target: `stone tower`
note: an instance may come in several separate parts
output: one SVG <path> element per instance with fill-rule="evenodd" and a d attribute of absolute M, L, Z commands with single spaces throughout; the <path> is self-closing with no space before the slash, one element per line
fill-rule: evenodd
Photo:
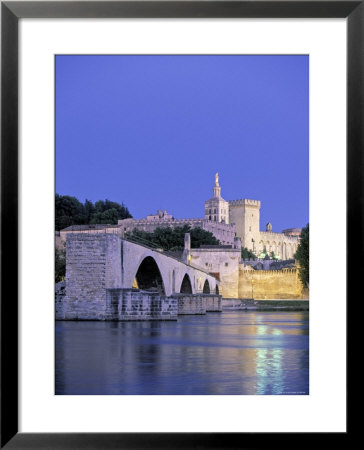
<path fill-rule="evenodd" d="M 215 178 L 215 183 L 213 187 L 213 197 L 209 199 L 209 200 L 205 202 L 205 219 L 218 222 L 222 222 L 229 225 L 229 203 L 221 197 L 221 188 L 219 184 L 219 180 L 218 173 L 216 173 Z"/>
<path fill-rule="evenodd" d="M 236 235 L 241 238 L 242 246 L 247 248 L 257 254 L 260 238 L 260 200 L 241 199 L 239 200 L 235 200 L 229 201 L 229 217 L 230 223 L 235 223 L 236 227 Z"/>
<path fill-rule="evenodd" d="M 186 264 L 190 264 L 191 258 L 190 251 L 191 253 L 191 240 L 190 233 L 185 233 L 184 240 L 184 249 L 182 259 Z"/>

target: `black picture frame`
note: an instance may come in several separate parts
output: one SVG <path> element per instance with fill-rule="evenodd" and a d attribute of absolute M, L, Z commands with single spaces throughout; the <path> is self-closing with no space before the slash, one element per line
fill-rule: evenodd
<path fill-rule="evenodd" d="M 18 20 L 24 18 L 347 18 L 347 181 L 347 293 L 346 306 L 359 288 L 360 277 L 356 275 L 363 272 L 363 263 L 357 255 L 363 255 L 363 201 L 364 98 L 364 1 L 309 0 L 267 1 L 238 1 L 71 1 L 67 2 L 57 1 L 1 1 L 1 8 L 1 179 L 1 448 L 18 449 L 85 449 L 124 448 L 128 449 L 147 448 L 157 449 L 208 448 L 269 448 L 279 439 L 280 448 L 304 443 L 314 436 L 315 445 L 327 444 L 327 435 L 323 433 L 304 433 L 299 437 L 294 433 L 57 433 L 18 433 L 18 282 Z M 348 438 L 349 427 L 347 433 L 334 433 L 336 443 Z"/>

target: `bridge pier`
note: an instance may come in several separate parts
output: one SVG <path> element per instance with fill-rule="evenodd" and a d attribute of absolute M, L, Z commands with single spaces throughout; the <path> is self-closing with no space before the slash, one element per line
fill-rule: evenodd
<path fill-rule="evenodd" d="M 222 312 L 222 297 L 221 295 L 213 294 L 203 294 L 206 298 L 206 311 L 209 312 Z"/>
<path fill-rule="evenodd" d="M 221 296 L 214 294 L 174 294 L 178 301 L 178 315 L 197 315 L 206 314 L 206 312 L 222 312 Z"/>
<path fill-rule="evenodd" d="M 176 298 L 163 296 L 156 292 L 150 292 L 131 289 L 106 289 L 106 303 L 105 320 L 124 321 L 155 320 L 177 320 L 177 312 L 178 310 Z"/>

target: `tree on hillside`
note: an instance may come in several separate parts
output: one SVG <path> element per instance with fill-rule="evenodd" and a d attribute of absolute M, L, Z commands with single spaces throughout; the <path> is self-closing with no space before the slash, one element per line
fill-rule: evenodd
<path fill-rule="evenodd" d="M 55 224 L 56 230 L 60 230 L 72 225 L 96 224 L 98 223 L 103 224 L 107 223 L 112 224 L 117 224 L 118 220 L 124 219 L 132 217 L 128 209 L 123 203 L 121 204 L 107 200 L 100 200 L 93 204 L 90 200 L 86 199 L 84 204 L 80 202 L 77 198 L 68 195 L 62 196 L 56 193 L 55 200 Z"/>
<path fill-rule="evenodd" d="M 100 200 L 96 202 L 94 206 L 95 208 L 96 213 L 103 213 L 110 210 L 114 210 L 115 209 L 117 213 L 117 218 L 121 220 L 122 219 L 130 218 L 132 217 L 128 209 L 123 203 L 121 204 L 106 199 L 105 201 Z"/>
<path fill-rule="evenodd" d="M 86 223 L 89 224 L 90 224 L 93 217 L 96 211 L 94 204 L 89 200 L 87 198 L 85 201 L 84 207 Z"/>
<path fill-rule="evenodd" d="M 90 222 L 92 224 L 117 224 L 118 220 L 118 212 L 115 208 L 111 208 L 106 210 L 102 212 L 95 212 Z"/>
<path fill-rule="evenodd" d="M 212 233 L 203 229 L 199 227 L 195 227 L 197 228 L 193 228 L 188 232 L 190 232 L 191 240 L 191 248 L 198 248 L 202 245 L 220 245 L 220 241 L 217 239 L 215 237 Z"/>
<path fill-rule="evenodd" d="M 162 228 L 158 227 L 152 232 L 147 232 L 135 229 L 131 232 L 126 233 L 125 236 L 137 241 L 148 243 L 147 242 L 164 250 L 175 250 L 184 248 L 184 239 L 185 233 L 190 233 L 191 237 L 191 248 L 197 248 L 203 245 L 219 245 L 220 243 L 211 232 L 209 232 L 198 227 L 192 228 L 188 225 L 183 225 L 185 226 L 172 228 L 170 227 Z"/>
<path fill-rule="evenodd" d="M 82 203 L 76 198 L 71 196 L 62 196 L 56 193 L 55 200 L 55 221 L 56 231 L 72 225 L 85 224 L 85 216 L 84 207 Z"/>
<path fill-rule="evenodd" d="M 301 230 L 301 238 L 296 252 L 294 256 L 297 261 L 298 261 L 299 265 L 299 276 L 302 283 L 304 287 L 309 287 L 309 223 Z"/>

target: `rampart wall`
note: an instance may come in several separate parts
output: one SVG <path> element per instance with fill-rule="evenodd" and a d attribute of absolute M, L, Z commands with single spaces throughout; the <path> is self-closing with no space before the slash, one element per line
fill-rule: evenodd
<path fill-rule="evenodd" d="M 271 270 L 247 270 L 242 263 L 239 267 L 239 287 L 238 298 L 271 299 L 302 299 L 302 295 L 303 289 L 302 284 L 299 278 L 297 269 Z"/>

